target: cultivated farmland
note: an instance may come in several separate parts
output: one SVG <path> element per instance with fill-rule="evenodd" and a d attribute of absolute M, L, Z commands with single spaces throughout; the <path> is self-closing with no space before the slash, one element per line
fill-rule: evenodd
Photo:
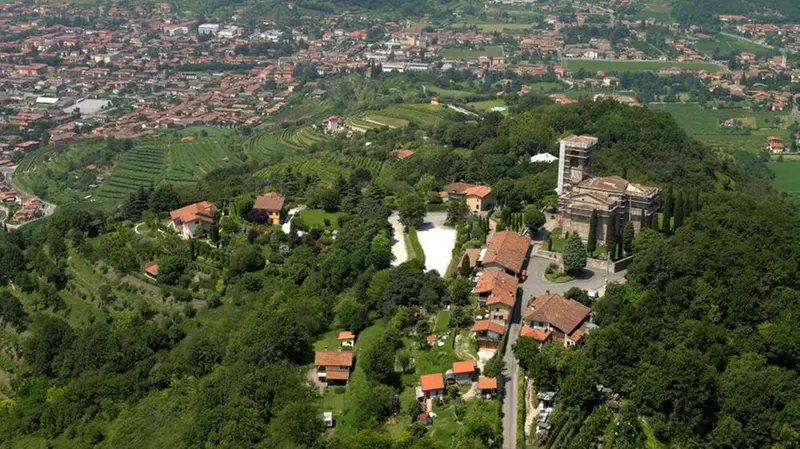
<path fill-rule="evenodd" d="M 169 144 L 169 150 L 166 154 L 167 158 L 166 163 L 168 167 L 165 178 L 168 182 L 177 183 L 189 183 L 200 179 L 212 170 L 240 164 L 241 160 L 233 152 L 233 141 L 226 138 L 209 137 L 187 142 L 174 142 Z"/>
<path fill-rule="evenodd" d="M 611 72 L 632 72 L 655 71 L 677 67 L 683 70 L 703 70 L 714 73 L 725 70 L 720 66 L 712 63 L 696 62 L 647 61 L 598 60 L 578 59 L 566 60 L 566 68 L 572 72 L 582 69 L 588 72 L 596 72 L 600 71 Z"/>
<path fill-rule="evenodd" d="M 161 180 L 165 170 L 165 149 L 161 147 L 145 145 L 140 145 L 120 157 L 111 177 L 99 188 L 96 197 L 99 201 L 120 202 L 130 194 L 139 188 L 157 184 Z"/>
<path fill-rule="evenodd" d="M 309 126 L 302 126 L 304 127 L 287 129 L 265 133 L 254 137 L 245 144 L 245 152 L 248 157 L 265 159 L 270 156 L 281 155 L 290 155 L 306 149 L 316 144 L 328 140 L 328 137 L 315 130 Z"/>

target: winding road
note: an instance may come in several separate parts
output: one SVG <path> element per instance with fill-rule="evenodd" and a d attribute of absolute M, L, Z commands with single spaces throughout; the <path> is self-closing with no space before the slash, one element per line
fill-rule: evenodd
<path fill-rule="evenodd" d="M 20 188 L 13 180 L 13 174 L 16 170 L 17 166 L 5 167 L 0 168 L 0 174 L 2 174 L 8 184 L 19 193 L 24 196 L 36 196 Z M 58 205 L 41 200 L 43 212 L 42 216 L 21 224 L 15 225 L 7 224 L 9 229 L 16 229 L 23 225 L 37 221 L 47 217 L 53 214 L 57 206 Z M 0 219 L 0 223 L 5 223 L 8 217 L 6 216 Z"/>

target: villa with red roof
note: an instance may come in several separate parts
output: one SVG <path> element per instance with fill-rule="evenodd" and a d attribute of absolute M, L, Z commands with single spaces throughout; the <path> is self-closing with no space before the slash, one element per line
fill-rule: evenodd
<path fill-rule="evenodd" d="M 489 271 L 483 273 L 478 279 L 473 291 L 479 298 L 479 307 L 487 307 L 491 320 L 507 323 L 517 302 L 518 288 L 519 283 L 517 278 L 502 271 Z"/>
<path fill-rule="evenodd" d="M 281 222 L 281 214 L 284 208 L 285 198 L 276 192 L 268 192 L 256 198 L 250 214 L 250 219 L 259 222 L 267 222 L 273 225 L 279 225 Z"/>
<path fill-rule="evenodd" d="M 475 322 L 470 331 L 476 334 L 476 338 L 479 348 L 484 349 L 496 349 L 505 332 L 505 325 L 491 320 L 480 320 Z"/>
<path fill-rule="evenodd" d="M 503 231 L 494 233 L 482 253 L 479 262 L 485 271 L 501 271 L 519 278 L 523 276 L 523 270 L 526 264 L 531 242 L 529 237 L 520 235 L 512 231 Z"/>
<path fill-rule="evenodd" d="M 349 331 L 341 331 L 338 335 L 338 341 L 342 347 L 353 347 L 355 343 L 355 339 L 356 337 L 354 333 Z"/>
<path fill-rule="evenodd" d="M 186 240 L 207 234 L 214 221 L 214 214 L 219 210 L 213 203 L 206 201 L 191 204 L 170 212 L 174 229 L 180 234 L 181 238 Z"/>
<path fill-rule="evenodd" d="M 338 351 L 324 350 L 322 351 L 316 351 L 314 364 L 317 368 L 317 375 L 319 380 L 323 382 L 347 385 L 349 378 L 350 371 L 353 365 L 353 351 Z"/>
<path fill-rule="evenodd" d="M 426 399 L 439 398 L 443 397 L 445 391 L 444 380 L 441 373 L 436 373 L 432 374 L 420 375 L 420 391 L 418 392 L 418 398 L 422 399 L 422 398 Z"/>
<path fill-rule="evenodd" d="M 564 346 L 575 346 L 590 329 L 597 326 L 590 323 L 590 308 L 574 300 L 565 298 L 559 295 L 546 293 L 540 296 L 525 308 L 522 316 L 523 324 L 521 336 L 534 338 L 543 345 L 551 340 L 563 342 Z"/>
<path fill-rule="evenodd" d="M 451 372 L 446 373 L 450 382 L 454 382 L 458 384 L 468 384 L 474 382 L 477 372 L 477 362 L 474 360 L 469 360 L 467 361 L 461 361 L 453 363 Z M 448 377 L 452 374 L 452 378 Z"/>
<path fill-rule="evenodd" d="M 447 199 L 460 200 L 463 196 L 466 200 L 469 210 L 473 212 L 478 212 L 490 209 L 497 203 L 493 197 L 491 187 L 483 185 L 477 185 L 461 182 L 450 183 L 447 190 L 440 193 L 440 197 Z"/>

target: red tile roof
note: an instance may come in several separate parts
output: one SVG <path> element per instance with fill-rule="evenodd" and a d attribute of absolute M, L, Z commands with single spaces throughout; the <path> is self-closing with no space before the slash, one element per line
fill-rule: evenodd
<path fill-rule="evenodd" d="M 179 219 L 182 223 L 192 222 L 190 221 L 198 220 L 211 223 L 213 222 L 213 215 L 218 209 L 214 204 L 206 201 L 191 204 L 170 212 L 171 217 L 174 221 Z"/>
<path fill-rule="evenodd" d="M 437 373 L 433 374 L 428 374 L 420 376 L 420 385 L 423 392 L 426 392 L 444 389 L 444 382 L 443 377 L 441 373 Z"/>
<path fill-rule="evenodd" d="M 483 390 L 490 390 L 497 389 L 497 379 L 493 377 L 480 376 L 478 382 L 478 389 Z"/>
<path fill-rule="evenodd" d="M 467 196 L 476 196 L 481 198 L 485 198 L 491 194 L 492 190 L 489 186 L 477 185 L 468 188 L 464 193 Z"/>
<path fill-rule="evenodd" d="M 495 263 L 506 269 L 516 273 L 520 273 L 527 257 L 530 244 L 530 239 L 526 236 L 522 236 L 515 232 L 511 231 L 503 231 L 494 233 L 486 248 L 486 252 L 481 262 L 484 265 Z"/>
<path fill-rule="evenodd" d="M 455 362 L 454 361 L 452 369 L 454 374 L 459 374 L 474 373 L 477 367 L 477 363 L 474 359 L 469 361 L 465 361 Z"/>
<path fill-rule="evenodd" d="M 338 334 L 338 340 L 340 340 L 355 339 L 355 334 L 349 331 L 343 331 Z"/>
<path fill-rule="evenodd" d="M 263 195 L 259 196 L 254 202 L 253 209 L 272 211 L 276 212 L 281 210 L 284 206 L 285 198 L 277 193 L 275 192 L 268 192 Z"/>
<path fill-rule="evenodd" d="M 590 308 L 574 300 L 564 298 L 556 294 L 543 294 L 527 307 L 523 314 L 524 321 L 535 321 L 547 323 L 566 334 L 570 334 L 589 318 L 591 310 Z"/>
<path fill-rule="evenodd" d="M 549 331 L 543 331 L 527 326 L 523 326 L 521 329 L 521 337 L 527 337 L 535 339 L 536 341 L 543 342 L 547 341 L 550 337 L 552 333 Z"/>
<path fill-rule="evenodd" d="M 326 371 L 326 380 L 330 381 L 333 380 L 341 381 L 345 381 L 349 379 L 349 372 L 344 370 L 340 371 L 334 370 Z"/>
<path fill-rule="evenodd" d="M 349 351 L 317 351 L 315 354 L 315 359 L 314 366 L 342 366 L 351 367 L 353 363 L 353 352 Z"/>
<path fill-rule="evenodd" d="M 473 292 L 480 295 L 488 294 L 487 305 L 501 303 L 513 308 L 516 303 L 518 285 L 518 281 L 515 277 L 500 271 L 490 271 L 483 274 L 478 280 Z"/>
<path fill-rule="evenodd" d="M 153 262 L 148 262 L 150 263 L 145 264 L 144 269 L 145 272 L 150 275 L 154 277 L 158 277 L 160 269 L 159 265 Z"/>
<path fill-rule="evenodd" d="M 505 326 L 499 323 L 489 320 L 481 320 L 476 322 L 471 329 L 472 332 L 491 331 L 500 335 L 503 335 L 505 331 Z"/>

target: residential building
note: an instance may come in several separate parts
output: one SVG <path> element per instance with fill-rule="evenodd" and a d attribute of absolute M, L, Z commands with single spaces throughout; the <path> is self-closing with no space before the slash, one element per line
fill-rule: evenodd
<path fill-rule="evenodd" d="M 493 399 L 497 394 L 497 379 L 494 377 L 488 377 L 480 375 L 478 381 L 478 388 L 481 398 L 488 399 Z"/>
<path fill-rule="evenodd" d="M 456 383 L 460 385 L 473 383 L 478 371 L 477 362 L 473 360 L 466 361 L 454 362 L 449 373 L 446 374 L 449 382 L 452 378 L 452 382 Z"/>
<path fill-rule="evenodd" d="M 256 199 L 250 213 L 250 220 L 275 225 L 279 225 L 281 222 L 281 215 L 283 211 L 285 202 L 285 198 L 276 192 L 268 192 L 256 198 Z"/>
<path fill-rule="evenodd" d="M 549 330 L 543 330 L 525 325 L 524 324 L 521 328 L 520 336 L 523 337 L 533 338 L 535 340 L 542 346 L 551 342 L 552 340 L 552 332 Z"/>
<path fill-rule="evenodd" d="M 159 265 L 154 262 L 150 262 L 145 264 L 144 268 L 144 272 L 146 276 L 154 280 L 158 277 L 160 269 Z"/>
<path fill-rule="evenodd" d="M 220 25 L 215 23 L 206 23 L 198 26 L 198 35 L 216 35 L 220 29 Z"/>
<path fill-rule="evenodd" d="M 322 382 L 348 385 L 350 371 L 353 365 L 353 352 L 341 350 L 337 351 L 325 350 L 320 351 L 316 351 L 314 364 L 317 368 L 317 377 Z"/>
<path fill-rule="evenodd" d="M 480 267 L 485 271 L 503 271 L 518 278 L 523 276 L 523 271 L 526 266 L 531 242 L 529 237 L 520 235 L 512 231 L 500 231 L 493 234 L 480 256 L 479 263 Z"/>
<path fill-rule="evenodd" d="M 488 309 L 489 319 L 506 324 L 509 320 L 517 301 L 519 280 L 503 271 L 489 271 L 483 273 L 479 278 L 472 292 L 478 295 L 480 307 L 485 307 Z"/>
<path fill-rule="evenodd" d="M 444 397 L 445 389 L 443 377 L 441 373 L 437 373 L 433 374 L 420 375 L 420 389 L 423 396 L 420 398 L 418 393 L 418 398 L 429 399 Z"/>
<path fill-rule="evenodd" d="M 496 349 L 505 332 L 505 325 L 491 320 L 480 320 L 475 322 L 470 331 L 476 334 L 476 338 L 479 348 L 486 349 Z"/>
<path fill-rule="evenodd" d="M 347 122 L 346 118 L 341 116 L 332 115 L 323 120 L 322 124 L 324 129 L 324 132 L 328 134 L 335 134 L 340 133 L 345 131 Z"/>
<path fill-rule="evenodd" d="M 342 347 L 354 347 L 355 343 L 355 338 L 356 338 L 355 334 L 349 331 L 343 331 L 338 334 L 338 341 Z"/>
<path fill-rule="evenodd" d="M 219 209 L 212 203 L 205 201 L 197 203 L 191 204 L 170 212 L 174 229 L 178 232 L 183 239 L 189 239 L 204 235 L 208 232 L 211 226 L 214 222 L 214 215 Z"/>
<path fill-rule="evenodd" d="M 543 343 L 550 339 L 562 343 L 566 346 L 575 346 L 587 332 L 595 326 L 590 323 L 590 308 L 574 300 L 565 298 L 559 295 L 547 293 L 540 296 L 525 308 L 522 316 L 523 324 L 528 327 L 541 332 L 542 334 L 533 333 L 530 329 L 525 336 L 530 336 Z"/>
<path fill-rule="evenodd" d="M 779 154 L 785 152 L 785 146 L 782 138 L 775 136 L 769 136 L 767 140 L 767 149 L 770 153 L 775 154 Z"/>
<path fill-rule="evenodd" d="M 465 198 L 469 210 L 473 212 L 478 212 L 490 209 L 496 204 L 496 200 L 492 195 L 492 191 L 489 186 L 481 185 L 477 185 L 461 182 L 456 182 L 450 184 L 445 192 L 441 192 L 440 196 L 444 199 L 450 200 L 451 199 L 458 200 Z"/>

